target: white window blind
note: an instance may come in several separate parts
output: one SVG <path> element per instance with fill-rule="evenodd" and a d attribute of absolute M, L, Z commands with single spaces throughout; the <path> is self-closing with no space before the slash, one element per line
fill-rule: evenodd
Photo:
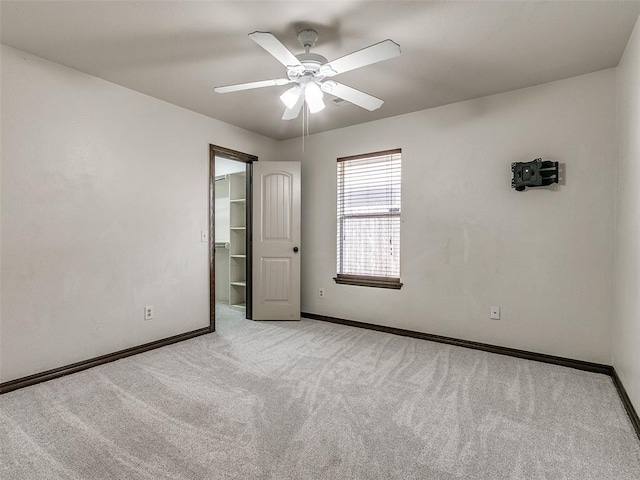
<path fill-rule="evenodd" d="M 337 159 L 337 283 L 367 284 L 399 288 L 400 268 L 400 226 L 401 204 L 401 149 L 386 151 Z"/>

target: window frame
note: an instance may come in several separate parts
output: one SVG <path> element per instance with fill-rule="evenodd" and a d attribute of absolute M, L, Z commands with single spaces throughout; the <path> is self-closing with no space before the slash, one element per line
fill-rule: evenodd
<path fill-rule="evenodd" d="M 338 284 L 393 289 L 401 289 L 403 285 L 400 281 L 400 277 L 373 276 L 369 275 L 347 274 L 337 273 L 333 280 Z M 388 155 L 400 154 L 400 165 L 402 165 L 402 150 L 399 148 L 337 158 L 337 164 L 353 160 L 380 157 Z M 392 216 L 397 216 L 399 220 L 398 232 L 400 235 L 402 207 L 397 213 L 385 214 L 379 214 L 371 213 L 359 215 L 357 214 L 352 214 L 340 216 L 339 211 L 337 211 L 338 217 L 335 228 L 339 229 L 338 223 L 343 222 L 345 217 L 352 218 L 388 218 Z M 338 247 L 338 243 L 336 243 L 336 266 L 343 258 L 338 258 L 338 254 L 342 255 L 345 247 Z M 336 199 L 342 192 L 336 191 Z M 402 204 L 402 196 L 400 192 L 400 201 Z"/>

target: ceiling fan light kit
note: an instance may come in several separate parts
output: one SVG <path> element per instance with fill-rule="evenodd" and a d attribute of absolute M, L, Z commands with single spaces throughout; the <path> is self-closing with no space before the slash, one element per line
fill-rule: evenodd
<path fill-rule="evenodd" d="M 288 109 L 292 109 L 296 104 L 301 94 L 300 90 L 302 89 L 298 86 L 294 86 L 283 93 L 280 97 L 281 100 L 285 105 Z"/>
<path fill-rule="evenodd" d="M 323 92 L 327 93 L 370 111 L 380 108 L 384 102 L 380 99 L 361 91 L 326 78 L 352 70 L 373 64 L 400 55 L 400 46 L 388 39 L 330 62 L 323 56 L 309 52 L 318 40 L 318 33 L 310 28 L 298 32 L 298 39 L 305 52 L 294 56 L 275 36 L 267 32 L 254 32 L 248 36 L 285 66 L 287 78 L 283 78 L 224 86 L 213 88 L 216 93 L 228 93 L 257 88 L 286 85 L 292 83 L 297 84 L 283 93 L 280 98 L 286 108 L 281 119 L 288 120 L 297 118 L 305 102 L 310 113 L 315 113 L 324 109 Z"/>
<path fill-rule="evenodd" d="M 305 100 L 311 113 L 315 113 L 322 110 L 325 106 L 323 99 L 323 93 L 318 84 L 314 83 L 308 83 L 305 87 Z"/>

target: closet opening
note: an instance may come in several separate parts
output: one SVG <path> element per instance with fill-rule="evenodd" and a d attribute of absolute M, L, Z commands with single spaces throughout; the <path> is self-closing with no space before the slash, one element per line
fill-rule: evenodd
<path fill-rule="evenodd" d="M 252 269 L 251 200 L 251 186 L 252 162 L 257 161 L 257 157 L 212 145 L 210 153 L 210 279 L 210 305 L 211 319 L 210 330 L 215 331 L 215 311 L 223 312 L 228 309 L 242 312 L 245 318 L 252 319 L 252 286 L 251 275 Z"/>

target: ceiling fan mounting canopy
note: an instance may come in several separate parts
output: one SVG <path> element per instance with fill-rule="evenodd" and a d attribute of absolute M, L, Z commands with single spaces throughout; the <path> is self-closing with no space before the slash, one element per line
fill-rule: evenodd
<path fill-rule="evenodd" d="M 301 45 L 307 53 L 309 49 L 314 47 L 319 37 L 317 32 L 312 29 L 305 29 L 297 33 L 297 37 Z"/>
<path fill-rule="evenodd" d="M 400 55 L 400 46 L 388 39 L 330 62 L 321 55 L 309 52 L 318 40 L 318 33 L 312 29 L 306 29 L 298 32 L 297 39 L 306 52 L 296 55 L 292 53 L 274 36 L 268 32 L 253 32 L 248 36 L 257 43 L 286 67 L 287 78 L 261 81 L 218 87 L 213 88 L 216 93 L 227 93 L 250 89 L 293 83 L 297 84 L 282 94 L 280 98 L 287 107 L 282 118 L 288 120 L 298 116 L 305 102 L 312 114 L 325 108 L 322 98 L 324 91 L 360 107 L 372 111 L 381 107 L 384 101 L 373 96 L 326 78 L 388 59 Z"/>

